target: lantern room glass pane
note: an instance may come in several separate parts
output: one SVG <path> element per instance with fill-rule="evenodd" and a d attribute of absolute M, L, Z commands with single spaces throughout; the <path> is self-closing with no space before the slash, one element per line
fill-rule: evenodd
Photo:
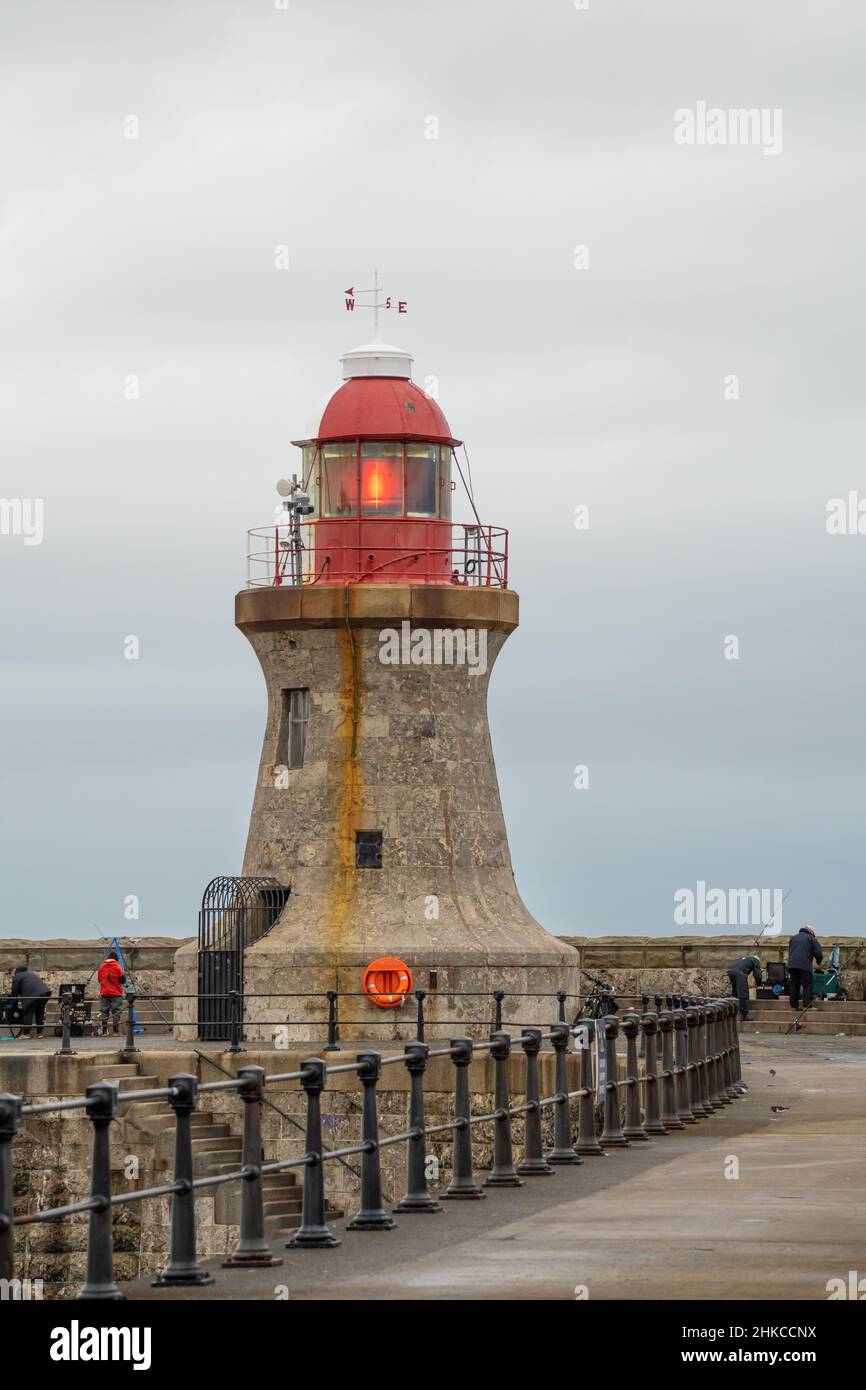
<path fill-rule="evenodd" d="M 451 469 L 451 457 L 452 453 L 451 446 L 440 446 L 439 501 L 439 515 L 442 519 L 451 520 L 452 512 Z"/>
<path fill-rule="evenodd" d="M 321 485 L 321 515 L 328 517 L 349 517 L 357 515 L 357 470 L 356 447 L 354 443 L 325 445 L 322 452 Z"/>
<path fill-rule="evenodd" d="M 435 517 L 437 513 L 437 478 L 439 458 L 439 446 L 426 443 L 406 442 L 406 511 L 408 516 L 425 517 Z"/>
<path fill-rule="evenodd" d="M 362 443 L 361 448 L 361 511 L 363 516 L 390 517 L 403 515 L 403 447 L 401 442 L 383 442 L 379 443 Z"/>
<path fill-rule="evenodd" d="M 315 515 L 318 503 L 318 479 L 319 461 L 317 457 L 317 446 L 311 443 L 303 445 L 303 485 L 309 497 L 314 510 L 310 515 Z"/>

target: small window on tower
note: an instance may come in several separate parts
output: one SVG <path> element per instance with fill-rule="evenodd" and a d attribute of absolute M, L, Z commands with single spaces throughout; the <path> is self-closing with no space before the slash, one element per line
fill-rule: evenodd
<path fill-rule="evenodd" d="M 382 868 L 382 831 L 356 831 L 356 866 L 360 868 Z"/>
<path fill-rule="evenodd" d="M 278 738 L 277 763 L 290 768 L 301 768 L 304 762 L 310 702 L 310 692 L 308 688 L 283 689 L 280 733 Z"/>

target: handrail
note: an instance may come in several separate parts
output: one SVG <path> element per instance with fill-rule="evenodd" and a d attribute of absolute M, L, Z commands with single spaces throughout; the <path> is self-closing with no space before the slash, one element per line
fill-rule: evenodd
<path fill-rule="evenodd" d="M 508 529 L 484 524 L 455 522 L 441 518 L 389 517 L 383 536 L 393 535 L 394 526 L 406 527 L 407 539 L 404 544 L 379 543 L 374 528 L 383 520 L 371 517 L 324 517 L 298 526 L 284 522 L 247 531 L 245 587 L 249 589 L 352 582 L 405 581 L 489 588 L 508 588 Z"/>
<path fill-rule="evenodd" d="M 298 1167 L 304 1170 L 302 1221 L 287 1248 L 323 1248 L 340 1243 L 326 1225 L 323 1166 L 329 1161 L 360 1155 L 360 1207 L 348 1229 L 387 1229 L 396 1223 L 382 1205 L 380 1151 L 400 1143 L 407 1144 L 407 1191 L 394 1213 L 438 1210 L 440 1200 L 482 1195 L 473 1164 L 471 1134 L 478 1125 L 494 1125 L 493 1164 L 485 1185 L 514 1187 L 527 1175 L 554 1172 L 556 1165 L 581 1163 L 581 1156 L 626 1146 L 631 1139 L 682 1128 L 729 1104 L 743 1092 L 734 1000 L 679 996 L 673 1009 L 626 1013 L 621 1021 L 627 1043 L 626 1076 L 621 1076 L 616 1052 L 621 1023 L 615 1016 L 524 1028 L 518 1037 L 497 1028 L 483 1041 L 460 1035 L 438 1049 L 417 1040 L 406 1044 L 401 1054 L 383 1057 L 375 1049 L 360 1050 L 354 1061 L 331 1065 L 316 1057 L 307 1058 L 298 1070 L 268 1076 L 262 1067 L 249 1065 L 225 1081 L 202 1084 L 190 1073 L 170 1077 L 168 1087 L 125 1093 L 107 1080 L 90 1084 L 83 1097 L 24 1106 L 20 1096 L 0 1094 L 0 1279 L 13 1275 L 13 1229 L 87 1213 L 90 1221 L 86 1280 L 79 1298 L 107 1298 L 118 1294 L 113 1278 L 112 1207 L 171 1197 L 171 1259 L 154 1283 L 168 1285 L 211 1283 L 211 1277 L 197 1262 L 194 1193 L 237 1181 L 243 1182 L 239 1243 L 225 1264 L 252 1267 L 275 1262 L 264 1236 L 263 1176 Z M 81 1107 L 93 1126 L 91 1195 L 79 1202 L 15 1216 L 12 1201 L 12 1150 L 23 1116 L 61 1112 Z M 120 1193 L 113 1193 L 108 1133 L 122 1103 L 145 1097 L 167 1098 L 175 1114 L 175 1168 L 173 1181 Z M 190 1119 L 202 1093 L 235 1092 L 244 1104 L 242 1165 L 225 1173 L 194 1177 Z M 305 1152 L 300 1156 L 262 1163 L 261 1110 L 268 1084 L 296 1081 L 306 1096 Z M 323 1144 L 320 1099 L 330 1076 L 355 1074 L 363 1089 L 361 1142 L 326 1151 Z M 409 1126 L 392 1135 L 380 1136 L 376 1095 L 383 1067 L 404 1063 L 410 1080 Z M 433 1124 L 426 1123 L 424 1078 L 430 1059 L 449 1057 L 454 1069 L 453 1119 Z M 450 1131 L 452 1138 L 452 1177 L 438 1197 L 429 1192 L 425 1140 Z M 490 1057 L 494 1071 L 494 1110 L 471 1114 L 468 1070 L 476 1054 Z M 511 1103 L 508 1064 L 516 1045 L 524 1052 L 525 1100 Z M 555 1065 L 554 1090 L 540 1094 L 539 1056 L 544 1042 L 552 1043 Z M 524 1155 L 516 1166 L 512 1159 L 511 1119 L 524 1116 Z M 577 1041 L 580 1086 L 568 1087 L 568 1050 Z M 553 1148 L 544 1153 L 541 1118 L 554 1106 Z M 595 1097 L 603 1098 L 604 1126 L 596 1135 Z M 593 1077 L 591 1043 L 601 1039 L 597 1075 Z M 636 1052 L 639 1032 L 646 1043 L 642 1075 Z M 577 1143 L 572 1130 L 571 1101 L 578 1100 Z M 620 1092 L 625 1094 L 625 1128 L 620 1108 Z"/>

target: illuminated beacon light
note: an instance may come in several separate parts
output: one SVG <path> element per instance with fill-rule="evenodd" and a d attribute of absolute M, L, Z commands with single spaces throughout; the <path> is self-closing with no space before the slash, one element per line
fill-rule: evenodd
<path fill-rule="evenodd" d="M 402 481 L 401 470 L 388 463 L 385 459 L 364 460 L 362 472 L 362 505 L 375 509 L 396 507 L 402 511 Z"/>

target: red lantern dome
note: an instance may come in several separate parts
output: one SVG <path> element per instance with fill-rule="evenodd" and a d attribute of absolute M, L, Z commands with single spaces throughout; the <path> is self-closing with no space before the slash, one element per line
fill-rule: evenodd
<path fill-rule="evenodd" d="M 339 441 L 360 438 L 427 440 L 438 444 L 455 446 L 460 442 L 452 436 L 447 420 L 437 403 L 408 379 L 378 377 L 355 377 L 345 382 L 332 397 L 323 413 L 316 442 Z"/>

